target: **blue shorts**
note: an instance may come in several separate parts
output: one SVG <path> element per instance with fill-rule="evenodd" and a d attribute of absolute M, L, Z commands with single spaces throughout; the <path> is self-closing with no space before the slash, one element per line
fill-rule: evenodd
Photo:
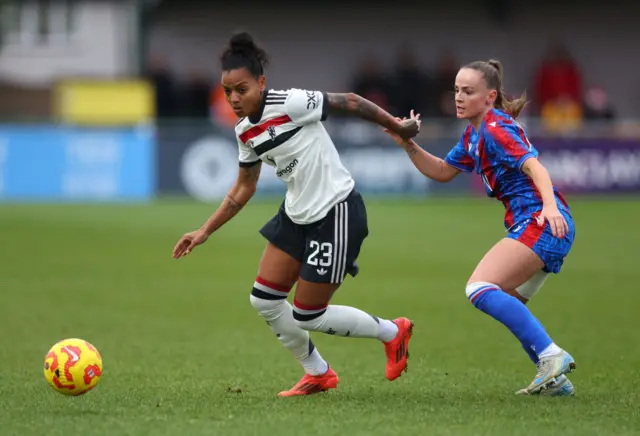
<path fill-rule="evenodd" d="M 573 220 L 570 214 L 564 211 L 561 211 L 569 227 L 569 232 L 561 239 L 553 236 L 549 223 L 547 222 L 544 228 L 539 226 L 535 218 L 538 214 L 511 227 L 508 231 L 508 238 L 517 240 L 533 250 L 538 255 L 545 265 L 544 270 L 547 272 L 558 273 L 562 266 L 565 258 L 570 251 L 575 237 L 575 228 Z"/>

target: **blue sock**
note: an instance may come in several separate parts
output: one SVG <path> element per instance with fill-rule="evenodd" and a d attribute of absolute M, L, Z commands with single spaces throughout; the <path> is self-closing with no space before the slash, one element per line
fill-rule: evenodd
<path fill-rule="evenodd" d="M 528 347 L 528 346 L 521 342 L 523 348 L 528 355 L 530 359 L 533 363 L 537 365 L 539 359 L 536 353 Z"/>
<path fill-rule="evenodd" d="M 497 286 L 490 283 L 480 282 L 471 284 L 466 288 L 469 301 L 477 308 L 503 324 L 518 338 L 527 353 L 534 363 L 538 361 L 537 353 L 541 352 L 553 342 L 541 324 L 533 315 L 525 305 L 517 299 L 505 293 Z"/>
<path fill-rule="evenodd" d="M 522 344 L 523 347 L 527 353 L 532 362 L 537 365 L 539 361 L 539 358 L 536 352 L 531 349 L 529 349 L 524 345 L 526 344 Z M 537 318 L 535 318 L 540 328 L 544 330 L 544 328 L 540 322 Z M 543 349 L 539 351 L 541 352 L 545 349 Z"/>

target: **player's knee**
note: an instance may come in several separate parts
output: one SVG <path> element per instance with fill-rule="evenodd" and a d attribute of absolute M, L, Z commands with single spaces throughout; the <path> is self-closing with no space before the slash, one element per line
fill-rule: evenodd
<path fill-rule="evenodd" d="M 260 312 L 271 309 L 280 302 L 276 300 L 269 300 L 258 297 L 251 293 L 250 296 L 250 302 L 252 306 L 256 311 Z"/>
<path fill-rule="evenodd" d="M 478 282 L 472 282 L 467 284 L 465 291 L 467 298 L 472 304 L 476 305 L 479 300 L 484 293 L 491 291 L 500 290 L 500 288 L 494 284 L 487 282 L 476 281 Z"/>
<path fill-rule="evenodd" d="M 259 277 L 255 281 L 250 297 L 250 304 L 264 317 L 270 319 L 275 319 L 284 309 L 287 296 L 290 289 L 264 280 Z"/>
<path fill-rule="evenodd" d="M 298 328 L 307 331 L 321 331 L 324 324 L 323 316 L 313 320 L 302 320 L 294 318 L 295 322 Z"/>
<path fill-rule="evenodd" d="M 253 308 L 264 318 L 268 321 L 275 319 L 281 314 L 284 308 L 285 299 L 267 299 L 257 296 L 252 292 L 250 296 L 250 302 Z"/>
<path fill-rule="evenodd" d="M 475 282 L 468 283 L 465 289 L 465 292 L 468 299 L 471 299 L 474 294 L 478 291 L 479 291 L 488 286 L 496 286 L 488 282 L 484 282 L 479 281 Z"/>
<path fill-rule="evenodd" d="M 321 331 L 326 321 L 324 316 L 327 310 L 327 305 L 316 307 L 303 307 L 294 300 L 293 313 L 293 317 L 297 326 L 303 330 L 314 331 Z"/>
<path fill-rule="evenodd" d="M 295 311 L 295 307 L 293 313 L 294 320 L 296 324 L 300 329 L 310 331 L 319 331 L 324 323 L 324 319 L 323 314 L 313 318 L 308 318 Z"/>

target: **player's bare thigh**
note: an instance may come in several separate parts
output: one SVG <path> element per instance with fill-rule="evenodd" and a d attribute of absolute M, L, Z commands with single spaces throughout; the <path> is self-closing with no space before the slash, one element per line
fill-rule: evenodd
<path fill-rule="evenodd" d="M 298 282 L 295 293 L 295 300 L 305 306 L 316 307 L 328 305 L 331 299 L 340 286 L 340 284 L 326 283 L 316 283 L 307 281 L 301 278 L 298 278 Z"/>
<path fill-rule="evenodd" d="M 296 283 L 300 270 L 301 264 L 295 259 L 288 254 L 271 243 L 268 242 L 260 262 L 258 276 L 268 282 L 283 286 L 290 288 Z"/>
<path fill-rule="evenodd" d="M 296 260 L 288 254 L 271 243 L 268 243 L 263 254 L 258 273 L 259 277 L 269 282 L 291 288 L 297 283 L 295 294 L 295 299 L 303 305 L 315 307 L 328 304 L 332 297 L 335 291 L 339 288 L 339 284 L 309 282 L 299 277 L 301 263 Z"/>
<path fill-rule="evenodd" d="M 529 248 L 520 242 L 509 238 L 504 238 L 493 246 L 485 255 L 479 263 L 469 279 L 468 284 L 475 282 L 487 282 L 495 284 L 504 290 L 510 291 L 515 289 L 527 281 L 544 266 L 542 260 Z"/>

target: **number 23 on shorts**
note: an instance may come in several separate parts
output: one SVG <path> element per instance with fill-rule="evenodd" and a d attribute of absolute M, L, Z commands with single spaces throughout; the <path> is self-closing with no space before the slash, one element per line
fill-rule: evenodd
<path fill-rule="evenodd" d="M 309 247 L 312 251 L 308 257 L 306 263 L 312 266 L 329 267 L 332 265 L 333 253 L 333 247 L 332 243 L 328 242 L 319 243 L 318 241 L 312 240 L 309 243 Z"/>

